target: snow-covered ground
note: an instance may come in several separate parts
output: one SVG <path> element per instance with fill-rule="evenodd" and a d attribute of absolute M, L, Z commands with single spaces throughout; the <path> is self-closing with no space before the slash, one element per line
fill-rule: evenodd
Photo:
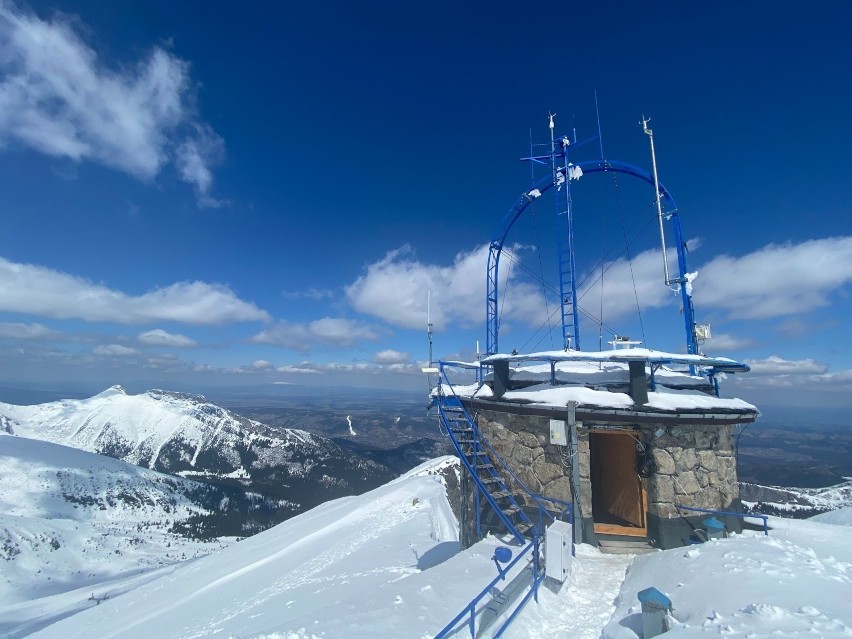
<path fill-rule="evenodd" d="M 42 629 L 32 636 L 71 639 L 75 637 L 217 637 L 283 639 L 383 637 L 432 637 L 496 575 L 492 554 L 501 541 L 490 537 L 464 552 L 458 552 L 457 525 L 446 498 L 440 467 L 455 464 L 453 458 L 441 458 L 367 494 L 332 501 L 211 555 L 127 581 L 82 589 L 54 603 L 88 608 Z M 673 599 L 675 627 L 665 636 L 792 636 L 849 637 L 852 633 L 852 552 L 847 525 L 771 518 L 771 537 L 753 533 L 696 546 L 640 556 L 604 555 L 588 545 L 578 546 L 571 579 L 555 592 L 542 587 L 538 603 L 531 602 L 504 635 L 509 639 L 625 637 L 641 637 L 636 592 L 653 585 Z M 33 625 L 51 612 L 49 604 L 19 608 Z M 823 518 L 849 525 L 852 514 L 839 511 Z M 93 590 L 95 597 L 110 596 L 98 605 L 87 600 Z M 464 625 L 457 637 L 469 636 Z"/>
<path fill-rule="evenodd" d="M 195 541 L 169 531 L 173 525 L 207 512 L 189 496 L 208 490 L 206 486 L 138 467 L 124 462 L 52 443 L 0 433 L 0 634 L 5 637 L 13 630 L 36 626 L 89 605 L 79 602 L 92 595 L 91 587 L 103 592 L 106 583 L 138 575 L 221 549 L 223 543 Z"/>

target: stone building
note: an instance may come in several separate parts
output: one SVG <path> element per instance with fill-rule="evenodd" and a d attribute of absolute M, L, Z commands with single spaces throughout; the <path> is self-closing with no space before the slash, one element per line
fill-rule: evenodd
<path fill-rule="evenodd" d="M 503 461 L 507 485 L 523 483 L 527 490 L 512 489 L 518 502 L 532 515 L 537 508 L 531 494 L 553 499 L 547 502 L 549 511 L 574 510 L 576 540 L 594 544 L 603 539 L 641 539 L 658 548 L 681 546 L 709 515 L 685 509 L 689 507 L 728 511 L 740 509 L 735 454 L 735 426 L 754 421 L 760 412 L 747 401 L 718 397 L 717 374 L 748 371 L 748 367 L 733 360 L 668 354 L 644 349 L 630 349 L 598 353 L 564 352 L 494 356 L 485 361 L 494 370 L 480 383 L 442 389 L 456 395 L 493 449 L 489 454 L 496 465 Z M 467 483 L 468 507 L 462 522 L 467 541 L 475 541 L 473 481 Z M 499 521 L 489 514 L 487 505 L 479 504 L 480 533 L 499 529 Z M 730 530 L 739 530 L 740 520 L 731 516 L 724 521 Z"/>

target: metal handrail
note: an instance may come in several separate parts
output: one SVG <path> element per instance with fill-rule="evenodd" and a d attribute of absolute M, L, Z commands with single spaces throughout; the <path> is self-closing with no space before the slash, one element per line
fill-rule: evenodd
<path fill-rule="evenodd" d="M 498 582 L 505 579 L 508 572 L 512 568 L 529 552 L 534 549 L 537 551 L 538 547 L 538 540 L 534 539 L 503 569 L 499 570 L 499 574 L 450 622 L 435 636 L 435 639 L 443 639 L 449 636 L 450 632 L 455 631 L 458 623 L 468 614 L 470 614 L 469 626 L 471 633 L 471 637 L 475 637 L 475 620 L 476 606 L 491 590 Z M 535 577 L 538 578 L 537 571 L 537 558 L 533 557 L 534 569 L 536 573 Z M 534 583 L 536 589 L 538 585 Z"/>
<path fill-rule="evenodd" d="M 674 504 L 675 508 L 685 510 L 725 516 L 732 516 L 744 519 L 750 517 L 755 518 L 759 518 L 763 520 L 763 528 L 765 536 L 769 536 L 768 516 L 762 514 L 740 513 L 735 512 L 686 506 L 679 504 Z"/>
<path fill-rule="evenodd" d="M 523 543 L 524 539 L 515 526 L 503 512 L 499 507 L 495 499 L 488 490 L 481 490 L 482 493 L 487 501 L 499 518 L 507 528 L 519 542 Z M 452 434 L 450 434 L 450 438 L 462 463 L 466 468 L 472 477 L 477 477 L 473 466 L 466 458 L 463 452 Z M 449 431 L 449 426 L 445 415 L 443 406 L 439 404 L 439 411 L 444 422 Z"/>
<path fill-rule="evenodd" d="M 477 428 L 479 437 L 500 464 L 502 468 L 506 470 L 511 477 L 521 488 L 526 493 L 535 501 L 539 508 L 540 513 L 547 515 L 552 521 L 556 521 L 556 517 L 551 514 L 545 505 L 541 503 L 541 499 L 557 503 L 569 504 L 560 500 L 535 493 L 517 476 L 511 468 L 493 447 L 485 435 Z M 451 363 L 439 362 L 442 377 L 453 392 L 453 396 L 458 398 L 453 387 L 445 371 L 445 367 L 450 367 L 455 365 Z M 572 514 L 572 524 L 573 522 L 573 512 Z"/>

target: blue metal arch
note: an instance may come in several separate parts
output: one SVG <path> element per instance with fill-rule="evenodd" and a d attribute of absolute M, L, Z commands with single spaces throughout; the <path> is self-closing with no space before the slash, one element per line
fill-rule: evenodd
<path fill-rule="evenodd" d="M 514 224 L 520 216 L 538 196 L 554 186 L 553 176 L 549 175 L 540 180 L 517 200 L 504 217 L 493 239 L 490 244 L 487 269 L 487 324 L 486 349 L 487 355 L 497 354 L 498 350 L 499 316 L 498 311 L 498 283 L 499 261 L 506 237 Z M 685 277 L 687 270 L 681 227 L 674 199 L 671 194 L 663 185 L 659 183 L 660 196 L 666 203 L 667 215 L 672 221 L 675 231 L 679 270 L 679 278 L 673 281 L 681 284 L 681 292 L 687 341 L 687 349 L 690 354 L 698 354 L 698 349 L 694 325 L 694 311 L 691 298 L 686 292 Z M 632 164 L 610 160 L 591 160 L 574 163 L 586 174 L 601 172 L 615 172 L 634 176 L 654 186 L 654 179 L 650 173 Z"/>

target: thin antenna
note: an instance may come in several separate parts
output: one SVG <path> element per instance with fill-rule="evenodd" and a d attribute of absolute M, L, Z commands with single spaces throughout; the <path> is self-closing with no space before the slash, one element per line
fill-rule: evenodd
<path fill-rule="evenodd" d="M 652 166 L 655 190 L 658 219 L 662 248 L 664 267 L 665 286 L 671 286 L 668 268 L 662 210 L 655 151 L 653 132 L 647 125 L 650 120 L 643 115 L 642 118 L 643 132 L 649 136 L 652 161 Z"/>
<path fill-rule="evenodd" d="M 530 161 L 531 175 L 531 187 L 534 187 L 535 183 L 535 162 Z M 534 154 L 532 137 L 531 126 L 529 129 L 529 139 L 530 153 L 530 157 L 533 157 Z"/>
<path fill-rule="evenodd" d="M 597 90 L 594 91 L 595 103 L 596 115 L 598 134 L 599 144 L 601 160 L 605 159 L 602 139 L 601 125 L 598 105 Z"/>
<path fill-rule="evenodd" d="M 555 146 L 554 131 L 555 127 L 554 118 L 556 114 L 549 113 L 549 124 L 551 147 L 551 166 L 552 170 L 553 184 L 557 185 L 557 170 L 555 162 Z"/>
<path fill-rule="evenodd" d="M 431 303 L 431 292 L 430 288 L 427 292 L 427 331 L 429 346 L 429 368 L 433 368 L 433 325 L 431 321 L 431 311 L 430 307 Z"/>

